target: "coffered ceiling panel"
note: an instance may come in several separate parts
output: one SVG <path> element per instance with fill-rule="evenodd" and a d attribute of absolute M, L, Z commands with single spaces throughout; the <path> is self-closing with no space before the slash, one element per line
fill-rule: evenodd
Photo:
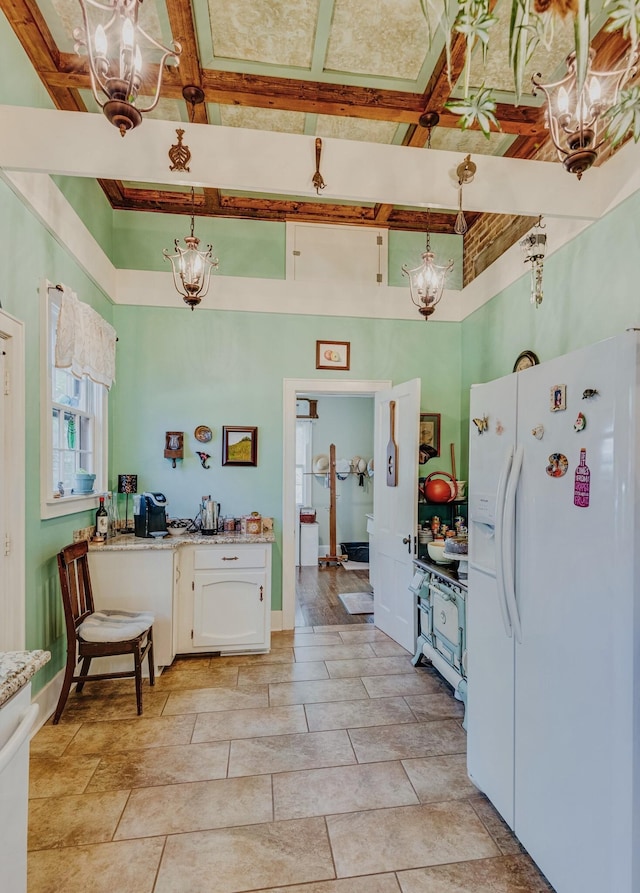
<path fill-rule="evenodd" d="M 276 4 L 270 0 L 208 0 L 211 35 L 214 53 L 216 57 L 264 63 L 270 65 L 289 66 L 307 69 L 311 68 L 319 0 L 280 0 Z"/>
<path fill-rule="evenodd" d="M 367 142 L 388 144 L 392 142 L 398 126 L 392 122 L 377 121 L 362 119 L 319 115 L 317 121 L 316 134 L 322 137 L 339 138 Z"/>
<path fill-rule="evenodd" d="M 269 131 L 277 131 L 287 133 L 304 133 L 305 125 L 305 113 L 298 112 L 223 105 L 219 110 L 221 124 L 225 126 L 239 127 Z"/>
<path fill-rule="evenodd" d="M 333 18 L 324 69 L 416 81 L 420 74 L 429 45 L 428 26 L 417 0 L 335 0 Z"/>

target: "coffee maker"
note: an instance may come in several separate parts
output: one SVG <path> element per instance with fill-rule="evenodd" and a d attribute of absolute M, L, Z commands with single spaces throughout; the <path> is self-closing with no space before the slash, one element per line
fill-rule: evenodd
<path fill-rule="evenodd" d="M 161 493 L 145 492 L 134 498 L 134 531 L 136 537 L 149 538 L 167 533 L 166 518 L 166 497 Z"/>

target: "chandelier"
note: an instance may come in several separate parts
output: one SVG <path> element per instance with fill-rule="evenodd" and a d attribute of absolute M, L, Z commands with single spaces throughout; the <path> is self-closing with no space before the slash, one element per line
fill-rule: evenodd
<path fill-rule="evenodd" d="M 543 301 L 543 266 L 546 250 L 547 235 L 542 231 L 545 227 L 540 216 L 532 231 L 523 238 L 519 244 L 523 254 L 524 263 L 531 263 L 531 302 L 537 308 Z"/>
<path fill-rule="evenodd" d="M 87 51 L 92 93 L 108 120 L 118 128 L 122 136 L 142 122 L 142 114 L 154 109 L 159 100 L 163 68 L 166 61 L 178 66 L 182 46 L 174 40 L 174 49 L 165 47 L 145 32 L 138 22 L 139 8 L 143 0 L 112 0 L 105 4 L 92 0 L 79 0 L 82 12 L 84 27 L 74 29 L 75 52 Z M 142 108 L 135 107 L 143 80 L 142 49 L 158 50 L 162 54 L 157 63 L 157 75 L 153 92 L 149 104 Z"/>
<path fill-rule="evenodd" d="M 453 269 L 454 261 L 450 259 L 447 265 L 439 265 L 435 263 L 435 254 L 431 251 L 430 242 L 429 223 L 430 209 L 427 209 L 427 222 L 426 245 L 425 250 L 421 257 L 422 261 L 420 266 L 412 270 L 407 269 L 405 265 L 401 266 L 403 273 L 409 277 L 411 300 L 418 309 L 425 321 L 431 316 L 442 295 L 447 274 Z"/>
<path fill-rule="evenodd" d="M 174 284 L 176 289 L 188 306 L 193 310 L 207 293 L 210 281 L 211 270 L 218 267 L 218 258 L 212 258 L 212 246 L 208 244 L 206 250 L 198 250 L 200 241 L 194 234 L 194 190 L 192 186 L 191 193 L 191 200 L 192 206 L 190 235 L 184 238 L 186 248 L 180 247 L 178 238 L 174 241 L 176 253 L 170 256 L 167 249 L 163 250 L 163 256 L 171 261 Z"/>
<path fill-rule="evenodd" d="M 566 59 L 567 75 L 557 82 L 546 84 L 540 82 L 540 72 L 532 77 L 534 96 L 539 88 L 545 94 L 547 105 L 545 115 L 546 123 L 559 158 L 568 172 L 573 173 L 580 179 L 584 171 L 590 168 L 597 159 L 599 150 L 607 140 L 606 125 L 603 121 L 604 115 L 616 104 L 619 89 L 635 71 L 636 53 L 632 55 L 623 68 L 607 71 L 594 71 L 592 67 L 596 51 L 590 47 L 587 68 L 582 89 L 578 96 L 577 85 L 576 55 L 573 51 Z"/>

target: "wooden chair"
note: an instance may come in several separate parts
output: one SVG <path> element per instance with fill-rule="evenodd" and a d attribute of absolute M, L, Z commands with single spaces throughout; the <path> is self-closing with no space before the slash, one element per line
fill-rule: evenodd
<path fill-rule="evenodd" d="M 85 681 L 135 677 L 136 687 L 137 713 L 142 715 L 142 666 L 145 656 L 148 656 L 150 686 L 155 684 L 153 653 L 153 615 L 149 613 L 133 613 L 121 611 L 95 612 L 88 563 L 88 543 L 84 541 L 65 546 L 57 555 L 67 635 L 67 659 L 64 680 L 52 724 L 58 723 L 64 709 L 72 683 L 76 682 L 76 692 L 82 692 Z M 88 675 L 92 658 L 120 655 L 133 654 L 134 669 L 130 671 L 105 673 Z M 79 660 L 83 662 L 79 674 L 75 673 Z"/>

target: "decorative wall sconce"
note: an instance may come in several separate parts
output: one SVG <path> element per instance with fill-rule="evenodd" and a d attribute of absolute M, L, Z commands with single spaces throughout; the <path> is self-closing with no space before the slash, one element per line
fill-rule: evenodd
<path fill-rule="evenodd" d="M 197 454 L 201 462 L 202 467 L 207 470 L 211 468 L 207 463 L 211 457 L 208 453 L 201 451 L 197 451 Z"/>
<path fill-rule="evenodd" d="M 533 230 L 522 239 L 519 244 L 523 254 L 524 263 L 531 263 L 531 302 L 537 308 L 543 301 L 543 266 L 546 250 L 547 234 L 541 231 L 545 228 L 541 215 Z"/>
<path fill-rule="evenodd" d="M 218 258 L 212 258 L 212 245 L 208 244 L 206 250 L 198 250 L 200 241 L 194 234 L 194 211 L 195 205 L 194 190 L 192 186 L 191 193 L 192 209 L 190 235 L 184 238 L 186 248 L 181 247 L 177 238 L 174 243 L 177 254 L 169 255 L 167 249 L 163 250 L 164 257 L 171 261 L 174 284 L 176 289 L 182 296 L 186 304 L 193 310 L 207 293 L 209 287 L 211 270 L 218 267 Z"/>
<path fill-rule="evenodd" d="M 142 114 L 155 109 L 160 97 L 160 90 L 165 63 L 178 65 L 182 47 L 177 41 L 173 41 L 173 48 L 165 47 L 149 35 L 138 23 L 139 8 L 143 0 L 110 0 L 106 4 L 93 0 L 79 0 L 81 8 L 84 26 L 74 29 L 75 51 L 85 50 L 88 58 L 91 87 L 94 98 L 109 121 L 120 130 L 122 136 L 142 122 Z M 136 104 L 143 79 L 143 49 L 151 52 L 160 51 L 161 56 L 158 60 L 156 83 L 150 85 L 151 100 L 144 108 L 137 108 Z"/>
<path fill-rule="evenodd" d="M 463 162 L 457 167 L 456 172 L 458 179 L 458 202 L 459 208 L 454 227 L 455 234 L 463 235 L 467 232 L 468 228 L 462 208 L 462 204 L 463 186 L 473 181 L 477 168 L 476 164 L 471 161 L 471 156 L 467 155 Z"/>
<path fill-rule="evenodd" d="M 128 519 L 128 504 L 129 494 L 133 494 L 137 493 L 137 474 L 122 474 L 118 476 L 118 487 L 117 492 L 126 494 L 125 513 L 125 525 L 121 533 L 130 533 L 134 532 L 134 528 L 129 526 Z"/>
<path fill-rule="evenodd" d="M 183 432 L 166 432 L 166 440 L 164 453 L 164 457 L 172 460 L 172 467 L 176 469 L 176 460 L 178 459 L 182 460 L 184 457 L 184 451 L 183 446 L 184 436 Z"/>
<path fill-rule="evenodd" d="M 318 195 L 320 194 L 320 190 L 324 189 L 326 185 L 320 172 L 320 165 L 322 146 L 322 141 L 320 138 L 316 138 L 315 143 L 315 149 L 316 169 L 312 179 L 312 182 Z"/>

